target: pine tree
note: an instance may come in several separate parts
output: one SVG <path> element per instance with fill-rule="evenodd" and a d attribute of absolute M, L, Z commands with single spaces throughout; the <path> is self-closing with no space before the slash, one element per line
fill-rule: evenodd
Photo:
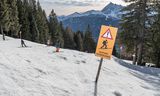
<path fill-rule="evenodd" d="M 150 44 L 149 45 L 151 46 L 147 46 L 151 48 L 150 53 L 152 53 L 148 55 L 151 56 L 152 62 L 156 64 L 159 69 L 160 67 L 160 1 L 157 0 L 155 3 L 155 10 L 154 11 L 158 13 L 158 15 L 157 13 L 154 17 L 154 22 L 151 26 L 152 30 L 151 28 L 151 33 L 149 35 L 150 40 Z"/>
<path fill-rule="evenodd" d="M 29 0 L 29 3 L 28 0 L 17 0 L 17 4 L 19 13 L 19 22 L 21 26 L 22 38 L 44 44 L 47 42 L 48 37 L 48 33 L 49 29 L 48 26 L 48 22 L 44 9 L 43 11 L 41 7 L 39 2 L 38 0 L 37 5 L 35 0 Z"/>
<path fill-rule="evenodd" d="M 83 45 L 84 51 L 89 52 L 90 53 L 95 52 L 96 46 L 96 44 L 93 38 L 91 30 L 89 25 L 88 25 L 84 35 Z"/>
<path fill-rule="evenodd" d="M 18 35 L 18 33 L 20 29 L 19 22 L 18 13 L 17 4 L 17 0 L 6 0 L 9 2 L 7 2 L 9 7 L 8 11 L 9 9 L 9 18 L 10 22 L 9 31 L 7 35 L 13 36 L 17 37 Z"/>
<path fill-rule="evenodd" d="M 53 43 L 54 32 L 55 32 L 53 27 L 54 25 L 54 19 L 53 21 L 54 17 L 54 14 L 55 16 L 54 10 L 52 10 L 49 16 L 49 20 L 48 24 L 49 28 L 49 37 L 50 35 L 49 39 L 51 42 L 52 45 Z"/>
<path fill-rule="evenodd" d="M 9 8 L 8 7 L 7 0 L 1 0 L 0 3 L 0 30 L 3 36 L 3 40 L 5 40 L 4 30 L 2 29 L 8 30 L 9 28 L 8 29 L 9 25 L 9 17 L 8 10 Z"/>
<path fill-rule="evenodd" d="M 61 47 L 64 47 L 64 37 L 63 39 L 65 31 L 63 25 L 62 21 L 61 23 L 60 21 L 59 28 L 59 35 L 58 36 L 60 41 Z"/>
<path fill-rule="evenodd" d="M 20 32 L 18 34 L 21 39 L 22 37 L 22 33 L 21 31 L 22 27 L 21 29 L 23 22 L 24 11 L 23 13 L 24 10 L 23 3 L 21 0 L 17 0 L 17 3 L 18 15 L 20 27 Z"/>
<path fill-rule="evenodd" d="M 128 46 L 128 50 L 129 48 L 133 50 L 134 48 L 134 53 L 136 54 L 137 58 L 137 64 L 141 65 L 143 61 L 142 61 L 144 58 L 145 44 L 144 46 L 145 42 L 145 36 L 147 32 L 146 33 L 147 26 L 147 22 L 149 22 L 148 15 L 146 14 L 149 14 L 150 8 L 149 9 L 150 0 L 123 0 L 132 4 L 129 5 L 124 9 L 123 10 L 125 14 L 122 17 L 122 29 L 123 31 L 121 37 L 123 40 L 126 46 Z"/>
<path fill-rule="evenodd" d="M 29 0 L 29 8 L 28 6 L 29 18 L 30 26 L 31 40 L 34 42 L 39 42 L 39 37 L 40 33 L 39 35 L 39 29 L 38 28 L 36 15 L 37 11 L 37 7 L 36 2 L 35 0 Z"/>
<path fill-rule="evenodd" d="M 139 40 L 138 36 L 139 32 L 139 29 L 138 31 L 140 24 L 139 19 L 140 21 L 140 15 L 139 11 L 137 12 L 133 11 L 133 9 L 135 5 L 134 4 L 130 4 L 132 5 L 129 5 L 122 10 L 123 11 L 126 13 L 122 15 L 121 26 L 122 31 L 120 35 L 121 39 L 120 37 L 122 43 L 126 46 L 126 48 L 127 52 L 131 52 L 131 53 L 135 54 L 135 55 L 137 59 L 137 47 Z M 134 64 L 136 63 L 136 59 L 135 58 Z"/>
<path fill-rule="evenodd" d="M 35 16 L 37 17 L 35 17 L 36 19 L 37 29 L 39 33 L 38 33 L 37 37 L 38 35 L 37 40 L 40 44 L 41 43 L 45 44 L 47 42 L 48 30 L 49 32 L 48 26 L 46 21 L 46 17 L 44 16 L 46 16 L 44 11 L 42 9 L 38 0 L 37 5 L 37 11 L 35 12 L 37 12 Z"/>
<path fill-rule="evenodd" d="M 63 41 L 62 37 L 63 37 L 61 30 L 60 25 L 57 19 L 57 17 L 54 11 L 55 10 L 52 10 L 49 16 L 49 24 L 48 22 L 49 26 L 49 33 L 51 37 L 52 44 L 55 45 L 56 41 L 59 40 L 62 42 Z"/>
<path fill-rule="evenodd" d="M 72 28 L 67 27 L 64 34 L 64 48 L 75 49 L 74 35 L 74 34 L 71 29 Z"/>
<path fill-rule="evenodd" d="M 48 39 L 49 35 L 49 30 L 47 17 L 45 11 L 43 9 L 43 29 L 44 27 L 43 32 L 43 41 L 46 43 Z"/>
<path fill-rule="evenodd" d="M 22 38 L 28 40 L 32 40 L 31 37 L 32 36 L 30 30 L 29 14 L 29 10 L 28 10 L 30 6 L 29 5 L 28 0 L 23 0 L 23 3 L 22 0 L 17 0 L 17 4 L 18 10 L 19 16 L 18 14 L 19 19 L 20 29 Z"/>
<path fill-rule="evenodd" d="M 77 31 L 79 32 L 76 32 L 74 36 L 74 40 L 76 44 L 76 49 L 80 51 L 83 51 L 83 41 L 82 36 L 83 38 L 82 34 L 83 35 L 81 31 Z"/>

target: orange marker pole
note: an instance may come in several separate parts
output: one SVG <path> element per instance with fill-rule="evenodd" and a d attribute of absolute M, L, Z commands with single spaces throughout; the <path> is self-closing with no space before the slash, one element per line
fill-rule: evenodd
<path fill-rule="evenodd" d="M 95 84 L 95 88 L 94 92 L 95 90 L 94 96 L 97 96 L 97 92 L 98 90 L 97 85 L 98 87 L 98 81 L 101 69 L 103 61 L 103 58 L 101 58 L 100 63 L 96 77 Z"/>

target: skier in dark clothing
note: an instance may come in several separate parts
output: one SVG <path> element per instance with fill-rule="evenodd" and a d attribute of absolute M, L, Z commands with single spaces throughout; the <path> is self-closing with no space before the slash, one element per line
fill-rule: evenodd
<path fill-rule="evenodd" d="M 60 46 L 60 42 L 61 41 L 57 40 L 55 45 L 56 49 L 56 52 L 59 52 Z"/>
<path fill-rule="evenodd" d="M 100 48 L 102 49 L 105 48 L 103 49 L 107 49 L 107 47 L 108 41 L 106 40 L 105 40 L 101 43 L 104 45 Z"/>
<path fill-rule="evenodd" d="M 23 47 L 27 47 L 23 39 L 21 39 L 21 46 Z"/>

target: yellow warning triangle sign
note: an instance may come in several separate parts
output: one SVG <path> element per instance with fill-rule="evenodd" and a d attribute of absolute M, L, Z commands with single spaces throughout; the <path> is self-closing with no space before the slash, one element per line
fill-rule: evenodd
<path fill-rule="evenodd" d="M 97 45 L 96 52 L 95 54 L 97 54 L 95 55 L 102 58 L 111 59 L 112 54 L 115 42 L 118 29 L 118 28 L 107 26 L 103 25 L 102 24 L 101 29 Z"/>
<path fill-rule="evenodd" d="M 113 38 L 112 37 L 111 30 L 109 28 L 102 36 L 102 38 L 104 38 L 112 40 Z"/>

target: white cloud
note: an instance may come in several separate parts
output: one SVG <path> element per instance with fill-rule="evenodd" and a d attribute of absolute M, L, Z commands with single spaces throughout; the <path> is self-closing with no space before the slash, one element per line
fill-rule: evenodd
<path fill-rule="evenodd" d="M 125 5 L 125 3 L 121 0 L 39 0 L 43 8 L 43 10 L 44 8 L 47 14 L 48 15 L 52 9 L 56 9 L 55 10 L 58 15 L 66 15 L 70 14 L 74 12 L 83 12 L 85 11 L 94 9 L 95 10 L 100 10 L 106 6 L 109 2 L 112 2 L 118 4 Z"/>

